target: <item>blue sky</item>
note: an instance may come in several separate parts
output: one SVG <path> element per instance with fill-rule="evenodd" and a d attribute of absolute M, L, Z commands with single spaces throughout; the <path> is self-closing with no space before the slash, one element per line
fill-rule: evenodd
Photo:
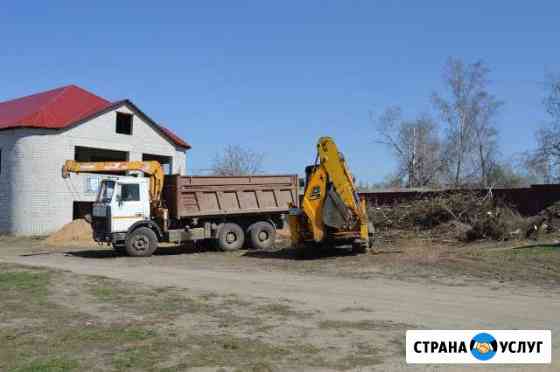
<path fill-rule="evenodd" d="M 316 139 L 323 135 L 331 135 L 345 154 L 357 178 L 369 182 L 380 181 L 392 171 L 394 164 L 386 148 L 374 143 L 374 130 L 368 112 L 380 113 L 388 105 L 401 105 L 408 116 L 433 112 L 429 96 L 435 90 L 441 90 L 442 66 L 450 55 L 472 62 L 481 58 L 492 69 L 490 90 L 506 103 L 497 121 L 502 155 L 506 158 L 534 146 L 533 131 L 546 117 L 542 107 L 543 91 L 542 82 L 546 72 L 560 72 L 559 24 L 560 2 L 450 1 L 238 1 L 118 1 L 97 1 L 3 2 L 0 16 L 0 101 L 68 84 L 76 84 L 112 100 L 129 98 L 153 118 L 169 126 L 194 146 L 188 156 L 188 171 L 200 171 L 209 167 L 215 154 L 227 144 L 239 144 L 265 154 L 265 168 L 272 173 L 300 173 L 314 159 Z"/>

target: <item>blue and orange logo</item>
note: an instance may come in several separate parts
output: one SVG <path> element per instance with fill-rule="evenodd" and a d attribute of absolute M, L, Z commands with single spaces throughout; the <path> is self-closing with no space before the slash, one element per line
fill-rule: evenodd
<path fill-rule="evenodd" d="M 487 333 L 480 333 L 473 337 L 470 343 L 470 351 L 473 356 L 479 360 L 484 361 L 490 360 L 496 353 L 498 346 L 496 339 L 491 335 Z"/>

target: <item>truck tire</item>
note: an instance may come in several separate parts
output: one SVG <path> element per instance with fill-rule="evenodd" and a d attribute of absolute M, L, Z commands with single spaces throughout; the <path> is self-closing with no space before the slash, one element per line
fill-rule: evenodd
<path fill-rule="evenodd" d="M 224 251 L 232 251 L 237 250 L 243 247 L 245 239 L 245 235 L 243 230 L 238 224 L 234 223 L 224 223 L 219 229 L 217 237 L 217 246 L 219 250 Z"/>
<path fill-rule="evenodd" d="M 158 240 L 156 235 L 152 229 L 145 227 L 140 227 L 131 233 L 130 233 L 126 240 L 126 251 L 129 256 L 136 257 L 150 257 L 157 248 L 158 244 Z"/>
<path fill-rule="evenodd" d="M 250 241 L 252 249 L 269 249 L 273 247 L 275 242 L 276 236 L 276 230 L 274 226 L 270 223 L 265 221 L 261 221 L 251 224 L 248 230 L 250 237 Z"/>

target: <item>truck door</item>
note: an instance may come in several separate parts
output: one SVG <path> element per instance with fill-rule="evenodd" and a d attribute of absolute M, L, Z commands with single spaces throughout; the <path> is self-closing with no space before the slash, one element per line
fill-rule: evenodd
<path fill-rule="evenodd" d="M 149 200 L 146 199 L 147 192 L 146 187 L 146 183 L 140 182 L 135 182 L 125 183 L 119 182 L 117 185 L 116 194 L 112 208 L 112 214 L 111 218 L 112 222 L 112 232 L 126 232 L 135 223 L 140 220 L 149 219 Z"/>

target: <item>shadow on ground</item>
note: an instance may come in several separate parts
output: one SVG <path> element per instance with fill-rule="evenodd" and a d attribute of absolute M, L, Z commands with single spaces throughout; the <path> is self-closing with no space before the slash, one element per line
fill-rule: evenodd
<path fill-rule="evenodd" d="M 303 251 L 297 249 L 285 242 L 279 242 L 274 250 L 245 250 L 240 257 L 260 258 L 267 259 L 300 260 L 311 260 L 315 259 L 339 257 L 357 255 L 348 247 L 340 247 L 336 248 L 316 246 L 317 247 L 309 247 Z M 200 244 L 169 246 L 159 248 L 154 252 L 154 256 L 164 256 L 183 255 L 216 252 L 209 244 L 198 243 Z M 107 259 L 120 257 L 123 256 L 109 247 L 105 249 L 95 249 L 73 250 L 65 252 L 65 254 L 82 258 L 97 259 Z"/>
<path fill-rule="evenodd" d="M 308 247 L 303 250 L 298 249 L 290 245 L 285 245 L 280 248 L 273 250 L 261 250 L 255 251 L 251 250 L 242 255 L 246 257 L 270 259 L 301 260 L 309 260 L 333 257 L 350 256 L 357 255 L 351 249 L 350 247 L 342 247 L 336 248 L 328 247 Z"/>
<path fill-rule="evenodd" d="M 207 245 L 200 244 L 196 245 L 186 245 L 168 246 L 159 248 L 154 252 L 153 256 L 167 256 L 211 252 L 214 250 Z M 73 256 L 84 258 L 99 259 L 114 258 L 124 256 L 109 247 L 102 250 L 98 249 L 76 250 L 64 252 L 67 254 Z"/>

